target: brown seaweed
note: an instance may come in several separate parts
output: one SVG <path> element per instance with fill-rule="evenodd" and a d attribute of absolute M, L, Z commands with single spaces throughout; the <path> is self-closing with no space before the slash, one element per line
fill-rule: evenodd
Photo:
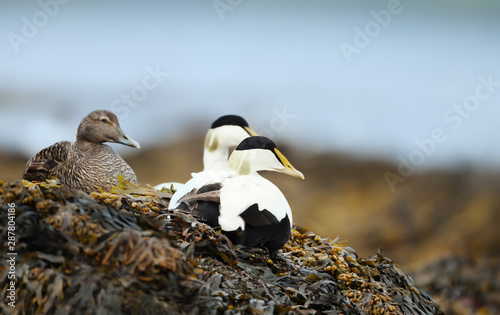
<path fill-rule="evenodd" d="M 116 314 L 185 314 L 234 314 L 238 313 L 261 314 L 365 314 L 441 314 L 439 306 L 389 259 L 380 252 L 368 259 L 358 257 L 355 251 L 336 240 L 325 239 L 305 229 L 294 228 L 290 241 L 277 254 L 271 255 L 263 249 L 235 247 L 223 234 L 200 222 L 186 212 L 167 210 L 168 200 L 135 185 L 122 184 L 112 193 L 91 194 L 94 201 L 76 196 L 53 181 L 35 185 L 31 181 L 0 183 L 0 227 L 2 260 L 0 264 L 0 280 L 2 292 L 6 292 L 8 281 L 7 276 L 6 249 L 7 203 L 16 203 L 16 292 L 17 300 L 15 309 L 9 308 L 3 298 L 0 307 L 2 313 L 33 314 L 55 313 L 60 314 L 82 313 L 87 314 L 109 313 Z"/>

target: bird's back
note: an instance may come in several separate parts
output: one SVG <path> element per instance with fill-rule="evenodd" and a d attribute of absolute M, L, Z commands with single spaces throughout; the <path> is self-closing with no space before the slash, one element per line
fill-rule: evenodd
<path fill-rule="evenodd" d="M 128 164 L 110 147 L 104 144 L 96 144 L 90 143 L 83 149 L 78 147 L 76 143 L 66 142 L 59 142 L 41 151 L 28 161 L 23 178 L 33 181 L 34 180 L 41 181 L 55 177 L 59 179 L 62 183 L 70 188 L 84 191 L 88 193 L 92 192 L 99 191 L 99 187 L 107 191 L 118 185 L 118 175 L 122 175 L 124 179 L 136 185 L 137 181 L 135 174 Z"/>

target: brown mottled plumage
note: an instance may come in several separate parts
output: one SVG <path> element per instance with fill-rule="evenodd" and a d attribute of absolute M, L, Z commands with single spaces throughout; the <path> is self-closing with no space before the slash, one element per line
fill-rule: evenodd
<path fill-rule="evenodd" d="M 34 181 L 42 181 L 56 176 L 62 183 L 70 188 L 84 191 L 88 193 L 98 191 L 98 186 L 107 191 L 118 185 L 117 175 L 121 175 L 129 182 L 136 184 L 137 180 L 135 173 L 125 161 L 109 146 L 102 143 L 107 142 L 113 142 L 139 148 L 139 144 L 125 134 L 121 129 L 117 118 L 112 112 L 102 110 L 92 112 L 83 119 L 78 128 L 76 142 L 62 141 L 43 149 L 27 162 L 24 172 L 23 179 Z"/>

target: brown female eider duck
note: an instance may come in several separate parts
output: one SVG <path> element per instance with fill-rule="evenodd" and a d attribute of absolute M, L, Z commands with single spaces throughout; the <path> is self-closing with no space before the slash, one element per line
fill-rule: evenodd
<path fill-rule="evenodd" d="M 107 142 L 118 143 L 136 148 L 140 148 L 139 144 L 123 132 L 116 116 L 111 112 L 103 110 L 98 110 L 90 113 L 82 120 L 78 128 L 76 142 L 60 141 L 40 151 L 26 163 L 23 179 L 34 181 L 42 181 L 56 177 L 69 188 L 81 190 L 88 193 L 98 191 L 100 186 L 103 190 L 108 191 L 118 184 L 117 176 L 121 175 L 129 182 L 136 184 L 138 180 L 133 170 L 111 147 L 102 143 Z"/>

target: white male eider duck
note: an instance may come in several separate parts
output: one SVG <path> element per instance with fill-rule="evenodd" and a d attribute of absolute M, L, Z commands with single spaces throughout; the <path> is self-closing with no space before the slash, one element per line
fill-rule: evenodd
<path fill-rule="evenodd" d="M 26 163 L 23 179 L 34 181 L 42 181 L 56 177 L 69 188 L 81 190 L 87 193 L 99 191 L 99 187 L 107 191 L 118 185 L 118 175 L 123 176 L 125 180 L 135 184 L 137 183 L 136 175 L 130 166 L 109 146 L 103 142 L 113 142 L 133 147 L 140 148 L 139 144 L 123 132 L 117 118 L 112 112 L 101 110 L 92 112 L 83 118 L 78 128 L 76 142 L 60 141 L 40 151 Z"/>
<path fill-rule="evenodd" d="M 178 206 L 178 200 L 193 189 L 199 188 L 209 182 L 220 180 L 226 176 L 227 172 L 227 164 L 230 148 L 235 147 L 244 139 L 248 137 L 257 135 L 249 126 L 245 119 L 236 115 L 225 115 L 214 121 L 206 135 L 204 144 L 203 163 L 204 167 L 202 172 L 196 173 L 192 173 L 192 178 L 186 184 L 170 183 L 166 183 L 155 186 L 154 188 L 160 190 L 164 187 L 170 188 L 172 184 L 177 192 L 173 195 L 168 208 L 173 209 Z"/>
<path fill-rule="evenodd" d="M 289 204 L 280 190 L 272 183 L 260 175 L 257 171 L 275 171 L 304 179 L 303 174 L 294 168 L 277 148 L 273 141 L 265 137 L 256 136 L 247 138 L 241 142 L 231 155 L 228 162 L 228 177 L 221 182 L 214 182 L 194 191 L 180 199 L 181 204 L 178 209 L 192 210 L 195 216 L 213 227 L 219 227 L 234 244 L 240 244 L 250 247 L 265 247 L 271 252 L 275 252 L 287 242 L 290 236 L 293 218 Z"/>

